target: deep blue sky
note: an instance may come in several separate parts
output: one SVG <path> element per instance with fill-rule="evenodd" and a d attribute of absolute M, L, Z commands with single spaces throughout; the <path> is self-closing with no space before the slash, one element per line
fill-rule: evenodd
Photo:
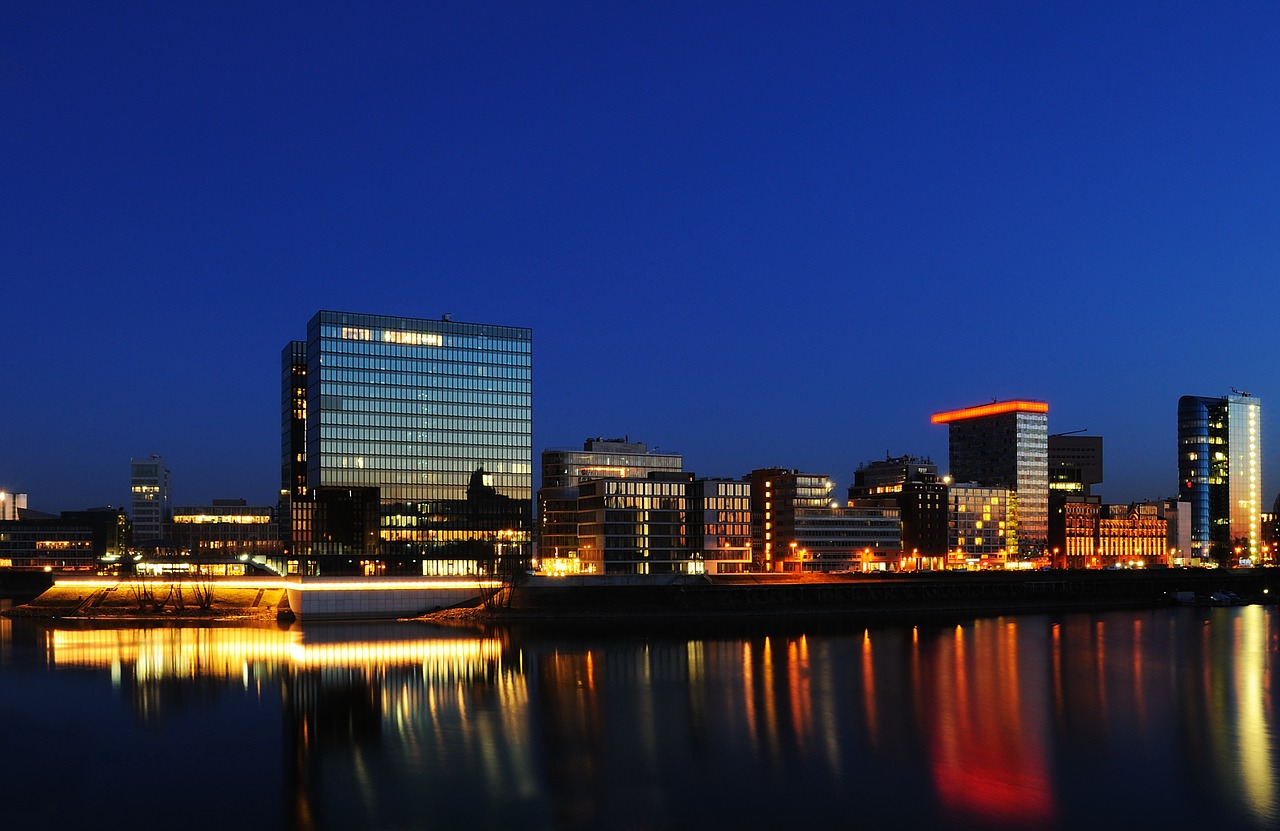
<path fill-rule="evenodd" d="M 279 477 L 279 351 L 320 308 L 530 326 L 534 331 L 535 451 L 623 434 L 680 453 L 698 474 L 735 476 L 771 464 L 830 474 L 843 488 L 860 462 L 910 452 L 946 462 L 946 429 L 929 424 L 930 412 L 1015 396 L 1049 400 L 1051 432 L 1084 429 L 1106 437 L 1106 499 L 1154 498 L 1176 492 L 1175 413 L 1179 394 L 1220 395 L 1241 387 L 1263 400 L 1267 505 L 1280 485 L 1280 417 L 1273 324 L 1280 299 L 1280 6 L 1273 4 L 820 2 L 816 3 L 6 3 L 0 10 L 0 487 L 30 493 L 31 508 L 54 511 L 125 502 L 130 456 L 166 455 L 179 505 L 230 495 L 273 503 Z"/>

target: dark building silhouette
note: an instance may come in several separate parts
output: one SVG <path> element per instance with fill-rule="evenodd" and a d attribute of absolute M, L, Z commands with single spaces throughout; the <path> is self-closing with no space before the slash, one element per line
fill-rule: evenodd
<path fill-rule="evenodd" d="M 18 519 L 0 521 L 0 567 L 7 568 L 40 570 L 96 570 L 99 566 L 119 562 L 126 557 L 132 546 L 131 532 L 132 524 L 122 509 L 106 507 L 77 511 L 66 511 L 57 516 L 33 510 L 17 509 Z"/>
<path fill-rule="evenodd" d="M 948 551 L 948 489 L 930 459 L 905 455 L 863 464 L 855 471 L 853 484 L 848 490 L 849 505 L 853 507 L 870 499 L 891 499 L 901 511 L 903 556 L 919 558 L 945 558 Z"/>
<path fill-rule="evenodd" d="M 1099 436 L 1089 436 L 1066 434 L 1057 434 L 1048 436 L 1048 469 L 1050 494 L 1061 493 L 1090 495 L 1092 486 L 1103 482 L 1103 438 Z"/>

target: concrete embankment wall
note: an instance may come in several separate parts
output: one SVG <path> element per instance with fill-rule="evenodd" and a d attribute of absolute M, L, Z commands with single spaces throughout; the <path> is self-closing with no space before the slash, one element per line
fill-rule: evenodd
<path fill-rule="evenodd" d="M 1280 591 L 1280 570 L 1151 569 L 1126 571 L 946 572 L 898 575 L 796 578 L 755 575 L 630 580 L 605 578 L 546 579 L 527 582 L 516 589 L 510 606 L 513 612 L 528 614 L 666 615 L 835 613 L 897 614 L 923 612 L 1000 612 L 1114 608 L 1168 605 L 1180 594 L 1206 595 L 1224 590 L 1255 601 L 1270 600 Z"/>
<path fill-rule="evenodd" d="M 53 580 L 53 574 L 41 571 L 26 571 L 0 570 L 0 598 L 23 602 L 33 599 L 51 587 Z"/>
<path fill-rule="evenodd" d="M 398 587 L 389 579 L 380 580 L 380 588 L 375 591 L 362 589 L 358 581 L 349 578 L 326 581 L 322 578 L 311 578 L 297 587 L 289 586 L 288 601 L 292 611 L 300 620 L 366 620 L 414 617 L 436 610 L 479 603 L 481 588 L 473 581 L 458 581 L 458 585 L 450 585 L 445 581 L 438 581 L 441 585 L 419 586 L 411 579 L 405 587 Z M 334 583 L 343 588 L 331 588 Z"/>

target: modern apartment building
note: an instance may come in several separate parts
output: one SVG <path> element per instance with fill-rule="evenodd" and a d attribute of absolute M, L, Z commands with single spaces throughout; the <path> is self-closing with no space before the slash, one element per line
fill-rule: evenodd
<path fill-rule="evenodd" d="M 983 486 L 1005 488 L 1016 495 L 1017 515 L 1016 541 L 1005 548 L 1009 555 L 1032 557 L 1044 552 L 1048 530 L 1048 494 L 1049 490 L 1047 417 L 1048 405 L 1044 401 L 1011 400 L 933 414 L 932 423 L 949 425 L 949 450 L 950 474 L 954 482 L 970 482 Z"/>
<path fill-rule="evenodd" d="M 1246 560 L 1258 562 L 1261 554 L 1262 534 L 1261 405 L 1259 399 L 1247 393 L 1234 392 L 1222 398 L 1183 396 L 1178 401 L 1178 462 L 1180 499 L 1190 503 L 1192 560 L 1218 562 Z"/>
<path fill-rule="evenodd" d="M 542 554 L 543 569 L 551 572 L 638 575 L 743 572 L 750 561 L 750 522 L 749 483 L 719 479 L 698 479 L 690 472 L 651 471 L 645 477 L 608 477 L 586 480 L 576 487 L 576 540 L 568 554 Z"/>
<path fill-rule="evenodd" d="M 1017 493 L 1007 488 L 987 486 L 974 483 L 953 483 L 948 487 L 949 509 L 949 549 L 947 561 L 948 568 L 1002 567 L 1016 551 Z"/>
<path fill-rule="evenodd" d="M 171 478 L 163 457 L 153 454 L 145 459 L 131 459 L 131 471 L 130 476 L 131 498 L 132 539 L 134 544 L 157 541 L 165 538 L 169 532 L 169 524 L 172 518 L 171 507 Z"/>
<path fill-rule="evenodd" d="M 679 453 L 659 453 L 642 442 L 632 442 L 629 437 L 607 438 L 586 438 L 581 449 L 546 449 L 541 454 L 541 483 L 537 495 L 538 534 L 536 542 L 538 559 L 546 561 L 556 560 L 558 567 L 578 569 L 578 511 L 579 484 L 586 481 L 606 478 L 643 479 L 651 473 L 680 473 L 683 469 L 683 459 Z"/>
<path fill-rule="evenodd" d="M 438 320 L 320 310 L 308 323 L 305 350 L 295 342 L 285 346 L 282 377 L 282 491 L 289 491 L 291 548 L 285 570 L 307 574 L 420 575 L 483 574 L 519 566 L 529 558 L 532 517 L 531 331 L 527 328 L 456 322 L 448 315 Z"/>
<path fill-rule="evenodd" d="M 751 516 L 751 490 L 749 481 L 717 478 L 696 479 L 691 483 L 690 528 L 691 545 L 704 562 L 706 573 L 740 573 L 750 570 L 752 561 Z"/>
<path fill-rule="evenodd" d="M 694 562 L 688 536 L 689 485 L 694 477 L 686 473 L 655 473 L 645 478 L 616 478 L 592 479 L 580 484 L 578 506 L 578 553 L 585 571 L 602 574 L 684 574 L 701 572 L 701 566 Z"/>
<path fill-rule="evenodd" d="M 763 572 L 796 570 L 791 551 L 799 550 L 796 528 L 796 511 L 809 508 L 829 508 L 832 504 L 834 484 L 827 475 L 802 473 L 797 470 L 780 468 L 754 469 L 750 475 L 754 570 Z"/>

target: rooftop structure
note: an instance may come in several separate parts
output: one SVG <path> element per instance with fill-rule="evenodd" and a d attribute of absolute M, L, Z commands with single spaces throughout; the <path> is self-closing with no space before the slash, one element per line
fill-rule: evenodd
<path fill-rule="evenodd" d="M 553 488 L 575 486 L 586 480 L 610 477 L 627 478 L 644 478 L 650 471 L 667 472 L 680 472 L 683 468 L 683 459 L 680 453 L 657 453 L 657 446 L 651 449 L 643 442 L 631 442 L 629 437 L 605 439 L 596 437 L 586 439 L 581 450 L 571 449 L 546 449 L 541 454 L 541 488 Z"/>

